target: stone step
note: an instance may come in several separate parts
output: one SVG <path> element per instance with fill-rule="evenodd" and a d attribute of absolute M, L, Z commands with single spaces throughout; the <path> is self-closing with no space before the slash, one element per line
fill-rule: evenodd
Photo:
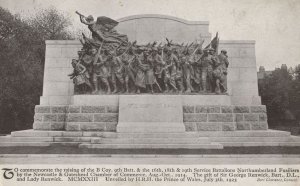
<path fill-rule="evenodd" d="M 209 137 L 210 140 L 214 142 L 249 142 L 262 142 L 260 143 L 267 142 L 300 142 L 300 138 L 284 137 Z"/>
<path fill-rule="evenodd" d="M 22 146 L 22 147 L 27 146 L 37 146 L 41 147 L 50 146 L 51 143 L 49 142 L 0 142 L 0 147 L 7 147 Z"/>
<path fill-rule="evenodd" d="M 42 131 L 32 130 L 32 129 L 30 130 L 16 131 L 11 133 L 11 136 L 16 137 L 82 137 L 80 136 L 87 137 L 116 137 L 118 133 L 114 132 L 110 132 L 92 131 L 50 131 Z"/>
<path fill-rule="evenodd" d="M 63 131 L 39 131 L 30 129 L 30 130 L 15 131 L 11 133 L 11 136 L 16 137 L 48 137 L 59 136 L 63 136 Z"/>
<path fill-rule="evenodd" d="M 91 139 L 94 137 L 53 137 L 55 143 L 56 142 L 91 142 Z"/>
<path fill-rule="evenodd" d="M 291 136 L 290 138 L 295 142 L 300 142 L 300 136 Z"/>
<path fill-rule="evenodd" d="M 284 147 L 295 146 L 300 147 L 300 142 L 219 142 L 225 147 L 241 147 L 250 146 L 255 147 L 272 146 L 279 146 Z"/>
<path fill-rule="evenodd" d="M 162 126 L 148 125 L 150 126 L 137 127 L 139 126 L 131 127 L 126 127 L 128 126 L 122 127 L 117 126 L 117 132 L 121 133 L 161 133 L 178 132 L 185 132 L 185 130 L 184 125 L 180 126 Z"/>
<path fill-rule="evenodd" d="M 198 134 L 201 137 L 222 137 L 220 136 L 227 137 L 272 137 L 270 136 L 277 137 L 287 137 L 291 135 L 291 132 L 272 130 L 246 130 L 244 131 L 199 131 Z"/>
<path fill-rule="evenodd" d="M 162 133 L 158 132 L 154 133 L 146 133 L 146 131 L 138 133 L 129 131 L 125 133 L 108 132 L 94 131 L 85 131 L 87 132 L 81 131 L 38 131 L 30 129 L 31 130 L 25 130 L 12 132 L 10 136 L 17 137 L 56 137 L 63 136 L 67 137 L 71 136 L 100 137 L 125 137 L 129 136 L 136 137 L 158 137 L 165 136 L 169 137 L 174 136 L 178 137 L 182 136 L 189 137 L 187 136 L 194 137 L 198 136 L 201 137 L 208 137 L 212 136 L 218 137 L 222 136 L 227 137 L 233 136 L 234 137 L 265 137 L 270 136 L 277 137 L 290 136 L 290 132 L 273 130 L 258 130 L 252 131 L 248 130 L 242 131 L 212 131 L 190 132 L 173 132 L 169 131 L 169 133 Z"/>
<path fill-rule="evenodd" d="M 10 136 L 6 136 L 4 137 L 0 137 L 0 141 L 3 142 L 91 142 L 91 139 L 95 137 L 18 137 Z"/>
<path fill-rule="evenodd" d="M 78 146 L 79 144 L 83 144 L 85 143 L 77 142 L 0 142 L 0 147 L 26 147 L 33 146 L 40 147 L 57 146 Z"/>
<path fill-rule="evenodd" d="M 81 144 L 80 143 L 79 148 L 100 149 L 223 149 L 223 147 L 221 144 L 217 143 L 209 143 L 207 144 Z"/>
<path fill-rule="evenodd" d="M 2 136 L 4 137 L 0 137 L 0 141 L 3 142 L 53 142 L 53 137 L 18 137 L 6 136 Z"/>
<path fill-rule="evenodd" d="M 170 132 L 171 133 L 117 133 L 117 137 L 120 138 L 197 138 L 199 136 L 197 132 L 183 132 L 177 133 L 179 132 L 174 133 Z"/>
<path fill-rule="evenodd" d="M 83 136 L 86 137 L 100 137 L 111 138 L 115 138 L 117 137 L 117 133 L 115 132 L 100 132 L 94 131 L 91 131 L 87 132 L 83 132 Z"/>
<path fill-rule="evenodd" d="M 210 139 L 208 138 L 114 138 L 95 138 L 91 140 L 91 143 L 100 144 L 201 144 L 210 143 Z"/>
<path fill-rule="evenodd" d="M 209 131 L 193 132 L 173 133 L 172 132 L 168 133 L 121 133 L 117 133 L 117 136 L 121 138 L 131 138 L 129 137 L 136 138 L 143 138 L 143 137 L 148 138 L 152 138 L 159 137 L 157 138 L 166 137 L 177 137 L 177 138 L 181 137 L 185 138 L 190 137 L 192 138 L 197 137 L 291 137 L 290 132 L 283 131 L 269 130 L 265 130 L 261 131 L 257 130 L 258 131 Z"/>

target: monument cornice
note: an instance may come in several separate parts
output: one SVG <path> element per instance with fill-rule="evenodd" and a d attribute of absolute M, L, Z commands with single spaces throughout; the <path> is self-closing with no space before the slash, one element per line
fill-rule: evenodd
<path fill-rule="evenodd" d="M 220 40 L 220 43 L 223 44 L 255 44 L 255 40 Z"/>
<path fill-rule="evenodd" d="M 159 14 L 138 14 L 140 15 L 135 15 L 124 17 L 116 20 L 119 22 L 123 22 L 138 19 L 151 18 L 166 19 L 175 21 L 189 25 L 209 25 L 209 21 L 190 21 L 183 19 L 172 16 Z"/>
<path fill-rule="evenodd" d="M 46 40 L 45 43 L 47 45 L 80 45 L 81 47 L 81 44 L 79 40 Z"/>

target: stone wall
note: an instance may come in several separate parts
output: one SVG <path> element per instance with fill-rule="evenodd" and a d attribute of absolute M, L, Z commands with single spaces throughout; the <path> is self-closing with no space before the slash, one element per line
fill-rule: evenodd
<path fill-rule="evenodd" d="M 187 132 L 188 131 L 223 131 L 246 130 L 265 130 L 268 128 L 266 111 L 266 106 L 239 106 L 217 105 L 183 105 L 183 121 Z M 118 120 L 118 107 L 114 105 L 100 106 L 85 106 L 72 105 L 68 106 L 36 106 L 33 127 L 36 130 L 52 130 L 81 131 L 116 131 Z"/>
<path fill-rule="evenodd" d="M 246 130 L 264 130 L 268 129 L 266 110 L 266 106 L 231 106 L 209 105 L 185 105 L 183 108 L 184 116 L 183 120 L 187 131 L 223 131 Z"/>
<path fill-rule="evenodd" d="M 79 106 L 71 105 L 69 106 L 36 106 L 34 120 L 33 129 L 38 130 L 55 130 L 78 131 L 116 131 L 116 127 L 118 120 L 118 107 L 114 106 Z"/>
<path fill-rule="evenodd" d="M 131 41 L 137 40 L 139 43 L 144 44 L 155 41 L 162 42 L 166 43 L 166 38 L 175 42 L 180 43 L 184 42 L 185 43 L 189 42 L 190 43 L 196 40 L 205 39 L 204 45 L 209 44 L 211 38 L 211 34 L 209 32 L 209 21 L 189 21 L 175 17 L 163 15 L 147 14 L 144 15 L 137 15 L 125 17 L 118 20 L 119 24 L 116 28 L 121 34 L 126 34 Z"/>

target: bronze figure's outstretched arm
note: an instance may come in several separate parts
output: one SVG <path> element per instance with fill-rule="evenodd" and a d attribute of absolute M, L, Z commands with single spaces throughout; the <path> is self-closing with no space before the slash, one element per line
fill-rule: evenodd
<path fill-rule="evenodd" d="M 83 17 L 85 16 L 77 11 L 74 12 L 80 16 L 84 16 Z"/>
<path fill-rule="evenodd" d="M 80 17 L 81 24 L 82 23 L 86 25 L 91 25 L 95 23 L 95 21 L 88 21 L 86 20 L 86 16 L 85 16 L 77 11 L 75 13 L 79 15 Z"/>

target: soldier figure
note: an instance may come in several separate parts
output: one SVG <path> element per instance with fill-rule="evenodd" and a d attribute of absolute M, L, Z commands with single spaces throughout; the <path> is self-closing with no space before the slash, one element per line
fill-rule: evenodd
<path fill-rule="evenodd" d="M 114 94 L 120 91 L 117 85 L 117 80 L 120 84 L 122 93 L 124 90 L 124 83 L 125 85 L 124 76 L 124 66 L 121 60 L 119 55 L 123 54 L 125 50 L 121 49 L 117 52 L 113 51 L 111 55 L 112 55 L 111 68 L 111 79 L 113 86 L 114 90 L 112 93 Z"/>
<path fill-rule="evenodd" d="M 218 60 L 216 61 L 219 62 L 215 64 L 215 68 L 213 72 L 214 77 L 216 81 L 216 87 L 215 91 L 217 94 L 226 92 L 227 90 L 227 69 L 229 64 L 228 60 L 227 51 L 225 50 L 221 50 L 221 52 L 218 56 Z"/>
<path fill-rule="evenodd" d="M 146 73 L 148 66 L 143 63 L 145 61 L 146 55 L 141 49 L 138 49 L 138 53 L 139 55 L 135 58 L 137 63 L 137 72 L 135 82 L 136 90 L 137 88 L 136 93 L 140 94 L 141 88 L 145 89 L 146 87 Z"/>
<path fill-rule="evenodd" d="M 133 63 L 135 60 L 136 56 L 134 55 L 132 47 L 131 46 L 128 50 L 128 52 L 122 55 L 121 54 L 121 59 L 123 63 L 124 67 L 124 74 L 126 90 L 126 93 L 129 93 L 129 81 L 132 81 L 134 85 L 135 80 L 135 76 L 136 72 L 134 66 L 133 68 Z"/>
<path fill-rule="evenodd" d="M 209 49 L 204 49 L 204 54 L 201 60 L 201 74 L 202 88 L 204 92 L 207 92 L 207 86 L 211 92 L 214 88 L 213 75 L 213 64 L 215 64 L 217 59 L 215 58 L 217 57 L 213 56 L 214 49 L 212 48 L 207 48 Z"/>
<path fill-rule="evenodd" d="M 72 67 L 74 68 L 73 73 L 69 74 L 68 77 L 69 75 L 71 80 L 72 78 L 75 85 L 76 86 L 78 86 L 80 93 L 85 93 L 86 91 L 86 86 L 90 87 L 92 90 L 92 86 L 89 80 L 89 72 L 88 74 L 87 70 L 84 65 L 81 64 L 79 60 L 73 59 L 72 60 Z"/>
<path fill-rule="evenodd" d="M 152 69 L 154 72 L 155 77 L 154 75 L 155 82 L 154 82 L 157 86 L 160 92 L 162 91 L 162 90 L 157 80 L 157 79 L 161 79 L 162 78 L 162 74 L 163 68 L 164 63 L 161 56 L 158 53 L 158 49 L 155 47 L 153 47 L 151 53 L 152 54 L 148 56 L 148 60 L 150 64 L 151 62 Z"/>
<path fill-rule="evenodd" d="M 144 65 L 146 71 L 145 72 L 145 81 L 146 87 L 147 89 L 147 84 L 150 88 L 150 92 L 153 93 L 154 93 L 153 90 L 153 85 L 156 84 L 156 80 L 153 69 L 154 68 L 153 63 L 154 62 L 152 56 L 151 54 L 150 56 L 150 49 L 146 49 L 148 50 L 144 51 L 143 65 Z"/>
<path fill-rule="evenodd" d="M 98 92 L 99 90 L 99 77 L 101 81 L 106 86 L 107 90 L 107 92 L 105 93 L 110 94 L 111 92 L 111 90 L 110 85 L 108 80 L 109 76 L 108 62 L 109 54 L 108 50 L 104 50 L 104 54 L 102 55 L 100 55 L 100 50 L 99 48 L 97 56 L 94 61 L 93 66 L 94 64 L 94 71 L 93 78 L 95 86 L 95 92 Z"/>
<path fill-rule="evenodd" d="M 183 84 L 184 80 L 183 73 L 183 61 L 178 59 L 178 63 L 176 65 L 176 75 L 175 77 L 176 85 L 178 85 L 179 89 L 179 93 L 183 93 L 184 89 L 184 85 Z"/>
<path fill-rule="evenodd" d="M 189 57 L 187 55 L 183 55 L 181 58 L 183 71 L 183 82 L 184 80 L 186 87 L 186 91 L 184 92 L 189 93 L 191 93 L 193 90 L 193 88 L 191 84 L 191 77 L 193 69 L 189 61 Z"/>
<path fill-rule="evenodd" d="M 169 87 L 168 84 L 170 84 L 173 89 L 177 92 L 178 89 L 176 87 L 176 80 L 175 82 L 177 72 L 176 68 L 176 64 L 179 63 L 178 59 L 171 49 L 167 49 L 166 62 L 166 64 L 164 68 L 165 76 L 164 78 L 165 90 L 166 88 L 165 92 L 167 92 L 169 91 Z"/>
<path fill-rule="evenodd" d="M 79 60 L 86 69 L 88 74 L 89 74 L 89 80 L 93 91 L 94 91 L 93 78 L 93 61 L 97 52 L 97 49 L 95 48 L 91 48 L 87 50 L 82 50 L 78 52 L 79 56 Z"/>
<path fill-rule="evenodd" d="M 189 60 L 191 71 L 191 78 L 198 87 L 199 91 L 201 90 L 201 73 L 202 75 L 201 68 L 201 59 L 203 55 L 202 50 L 201 50 L 197 48 L 192 53 L 191 49 L 188 50 Z M 202 90 L 205 91 L 203 87 L 202 85 Z"/>
<path fill-rule="evenodd" d="M 162 91 L 160 87 L 161 87 L 159 83 L 161 82 L 162 84 L 164 81 L 164 67 L 166 66 L 166 62 L 163 59 L 164 54 L 163 53 L 164 48 L 159 46 L 157 48 L 155 47 L 152 52 L 152 55 L 154 59 L 154 71 L 157 81 L 157 85 L 158 83 L 161 93 Z"/>

